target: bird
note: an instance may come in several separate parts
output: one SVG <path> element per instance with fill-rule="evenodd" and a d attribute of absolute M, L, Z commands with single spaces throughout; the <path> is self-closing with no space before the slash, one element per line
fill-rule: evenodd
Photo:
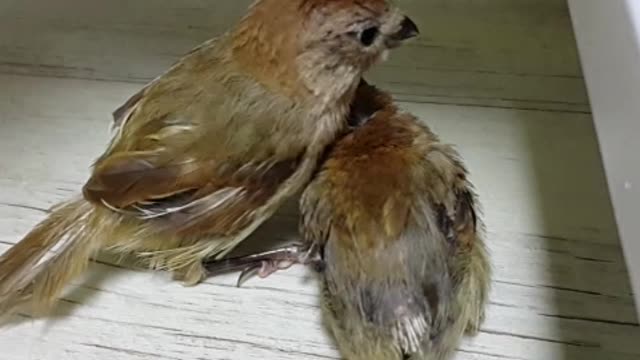
<path fill-rule="evenodd" d="M 222 258 L 275 212 L 285 200 L 302 189 L 309 181 L 325 148 L 345 129 L 350 104 L 362 74 L 376 64 L 385 60 L 389 52 L 418 34 L 417 25 L 397 7 L 385 0 L 255 0 L 238 22 L 225 32 L 198 45 L 174 63 L 170 68 L 148 83 L 113 112 L 113 135 L 105 150 L 94 162 L 88 179 L 77 196 L 54 206 L 49 215 L 0 257 L 0 315 L 8 315 L 20 306 L 34 314 L 47 314 L 69 282 L 86 270 L 91 259 L 101 251 L 133 255 L 148 268 L 168 271 L 186 286 L 197 285 L 207 276 L 201 263 L 207 258 Z"/>
<path fill-rule="evenodd" d="M 212 274 L 243 269 L 240 278 L 247 278 L 256 271 L 261 278 L 297 263 L 308 265 L 319 276 L 322 317 L 343 358 L 349 360 L 445 360 L 451 358 L 463 337 L 477 334 L 483 322 L 491 285 L 492 264 L 484 238 L 485 230 L 480 215 L 480 204 L 463 160 L 453 146 L 442 142 L 423 122 L 394 104 L 392 96 L 362 79 L 351 107 L 351 130 L 329 147 L 312 180 L 302 193 L 299 203 L 301 240 L 288 246 L 207 262 L 206 267 Z"/>

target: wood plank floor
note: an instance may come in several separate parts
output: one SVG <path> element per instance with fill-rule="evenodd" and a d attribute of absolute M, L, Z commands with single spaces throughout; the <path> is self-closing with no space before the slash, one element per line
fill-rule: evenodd
<path fill-rule="evenodd" d="M 369 78 L 382 87 L 393 91 L 404 107 L 418 115 L 446 141 L 456 144 L 468 163 L 483 204 L 495 274 L 488 318 L 479 336 L 464 341 L 455 360 L 628 360 L 640 358 L 640 333 L 610 204 L 567 9 L 563 0 L 400 0 L 423 31 L 419 40 L 393 54 L 389 62 L 374 70 Z M 92 0 L 23 1 L 0 0 L 0 253 L 21 238 L 57 202 L 77 194 L 87 177 L 89 166 L 106 146 L 111 111 L 195 44 L 223 30 L 243 12 L 248 1 Z M 38 320 L 18 316 L 10 327 L 0 328 L 0 360 L 108 359 L 139 360 L 162 359 L 340 359 L 320 324 L 315 281 L 299 266 L 264 280 L 252 279 L 242 288 L 234 287 L 236 275 L 218 277 L 192 289 L 183 287 L 164 274 L 119 266 L 106 257 L 92 264 L 89 274 L 76 282 L 59 306 L 53 318 Z M 294 202 L 260 231 L 253 239 L 296 237 Z"/>

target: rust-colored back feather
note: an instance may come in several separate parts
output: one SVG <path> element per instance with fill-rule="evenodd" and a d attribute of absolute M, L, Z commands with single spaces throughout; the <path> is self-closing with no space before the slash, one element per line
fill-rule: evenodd
<path fill-rule="evenodd" d="M 210 169 L 207 164 L 197 163 L 167 164 L 168 165 L 157 164 L 157 156 L 143 152 L 126 152 L 115 154 L 101 162 L 94 170 L 92 175 L 83 188 L 84 197 L 92 202 L 97 203 L 105 202 L 113 207 L 124 208 L 141 201 L 165 197 L 199 187 L 212 178 L 212 174 L 207 173 Z"/>

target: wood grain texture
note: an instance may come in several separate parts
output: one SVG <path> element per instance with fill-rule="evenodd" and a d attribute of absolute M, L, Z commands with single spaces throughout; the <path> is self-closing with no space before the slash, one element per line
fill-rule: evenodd
<path fill-rule="evenodd" d="M 412 44 L 394 53 L 388 63 L 375 71 L 372 80 L 390 89 L 406 100 L 437 103 L 498 106 L 508 108 L 550 109 L 577 112 L 589 112 L 585 87 L 582 78 L 568 11 L 563 0 L 400 0 L 401 6 L 416 19 L 422 35 Z M 0 5 L 0 22 L 4 31 L 0 32 L 0 72 L 88 78 L 134 82 L 146 82 L 165 70 L 176 58 L 200 42 L 223 31 L 241 14 L 250 0 L 228 2 L 195 0 L 182 1 L 156 0 L 152 4 L 144 0 L 120 0 L 106 1 L 59 0 L 51 4 L 36 0 L 14 1 L 3 0 Z"/>
<path fill-rule="evenodd" d="M 446 141 L 456 144 L 468 164 L 483 204 L 495 274 L 488 319 L 477 338 L 465 340 L 455 360 L 631 360 L 640 357 L 640 334 L 614 222 L 566 7 L 561 0 L 404 0 L 422 29 L 421 40 L 396 54 L 370 78 L 405 102 L 401 105 L 421 117 Z M 89 172 L 88 166 L 106 145 L 112 111 L 191 46 L 222 30 L 241 13 L 247 1 L 95 1 L 61 0 L 54 2 L 0 0 L 0 229 L 0 253 L 22 237 L 54 203 L 78 193 Z M 0 329 L 0 360 L 108 359 L 145 360 L 158 359 L 340 359 L 320 323 L 315 279 L 299 266 L 264 280 L 254 279 L 239 289 L 234 286 L 236 275 L 221 276 L 189 289 L 169 280 L 167 273 L 135 270 L 106 255 L 92 264 L 90 273 L 70 288 L 52 320 L 16 316 L 13 326 Z M 252 238 L 252 243 L 296 237 L 296 212 L 294 201 Z"/>

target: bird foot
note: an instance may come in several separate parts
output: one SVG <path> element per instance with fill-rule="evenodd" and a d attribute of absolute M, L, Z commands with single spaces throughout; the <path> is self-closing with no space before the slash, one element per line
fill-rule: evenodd
<path fill-rule="evenodd" d="M 314 246 L 310 247 L 306 247 L 303 245 L 295 244 L 290 246 L 253 254 L 231 258 L 217 260 L 213 259 L 206 260 L 202 263 L 208 276 L 212 276 L 226 272 L 242 270 L 236 285 L 239 287 L 251 276 L 256 275 L 261 278 L 265 278 L 278 271 L 286 269 L 295 264 L 312 265 L 316 265 L 321 262 L 319 255 Z"/>

